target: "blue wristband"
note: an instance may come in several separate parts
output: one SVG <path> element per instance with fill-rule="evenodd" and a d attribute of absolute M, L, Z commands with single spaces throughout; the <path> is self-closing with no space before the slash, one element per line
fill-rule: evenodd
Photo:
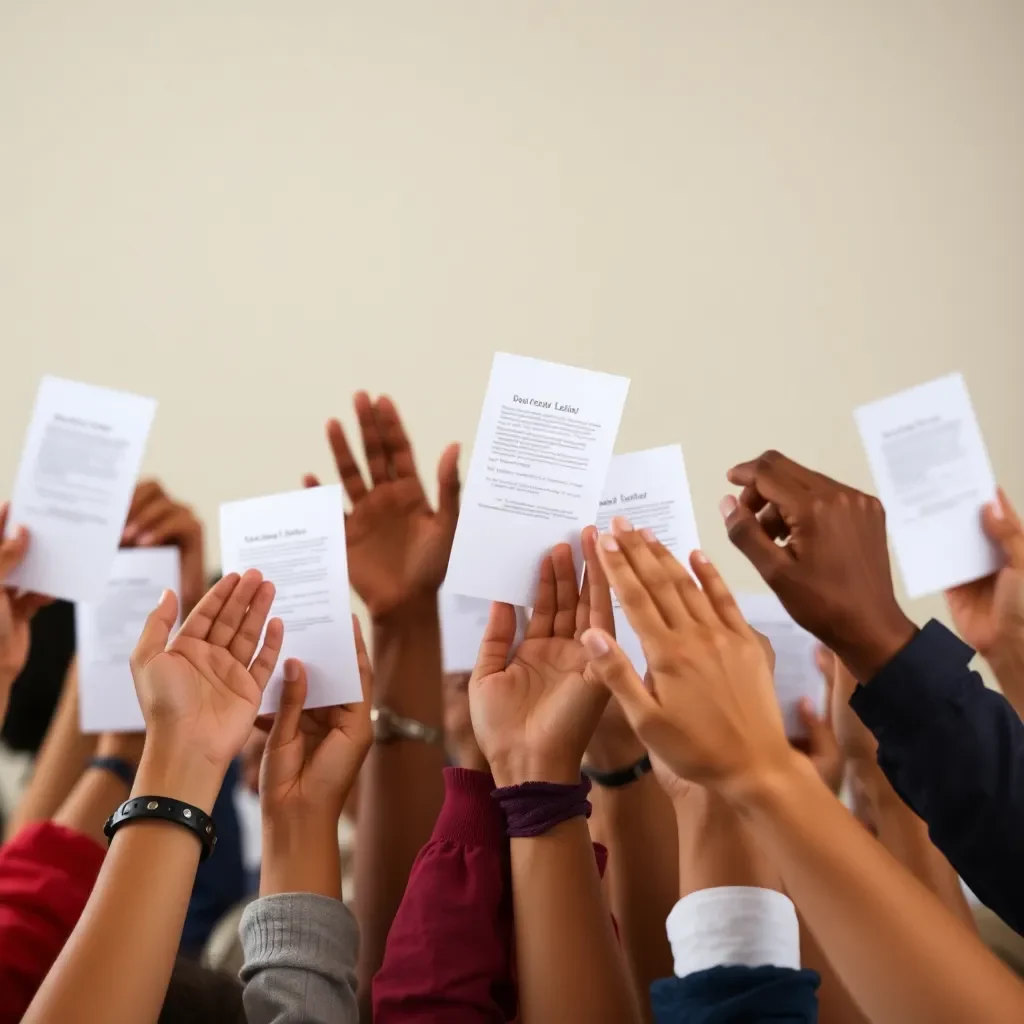
<path fill-rule="evenodd" d="M 134 786 L 137 769 L 135 765 L 124 759 L 112 756 L 92 758 L 89 763 L 89 768 L 96 768 L 110 772 L 121 780 L 130 789 Z"/>

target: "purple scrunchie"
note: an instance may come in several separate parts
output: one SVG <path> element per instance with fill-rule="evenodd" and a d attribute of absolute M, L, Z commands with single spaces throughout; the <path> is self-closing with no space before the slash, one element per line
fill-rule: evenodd
<path fill-rule="evenodd" d="M 591 780 L 584 776 L 578 784 L 561 784 L 539 781 L 495 789 L 491 794 L 506 817 L 506 833 L 509 838 L 525 838 L 543 835 L 562 822 L 578 816 L 590 817 L 592 808 L 587 796 L 591 788 Z"/>

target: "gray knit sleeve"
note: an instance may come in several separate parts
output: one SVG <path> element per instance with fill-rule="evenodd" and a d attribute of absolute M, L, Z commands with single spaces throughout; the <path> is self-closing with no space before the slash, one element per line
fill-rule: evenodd
<path fill-rule="evenodd" d="M 239 976 L 245 985 L 243 999 L 248 1024 L 358 1024 L 355 971 L 358 948 L 358 927 L 350 910 L 337 899 L 306 893 L 265 896 L 247 906 L 239 926 L 245 961 Z"/>

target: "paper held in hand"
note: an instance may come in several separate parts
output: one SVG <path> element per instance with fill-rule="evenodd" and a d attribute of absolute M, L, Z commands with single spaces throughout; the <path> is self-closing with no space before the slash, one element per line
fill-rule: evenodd
<path fill-rule="evenodd" d="M 606 532 L 613 517 L 624 516 L 638 529 L 650 528 L 661 542 L 688 569 L 690 552 L 700 547 L 692 501 L 681 446 L 677 444 L 613 456 L 595 522 L 599 531 Z M 639 641 L 613 593 L 613 607 L 617 642 L 641 676 L 646 672 L 646 660 Z"/>
<path fill-rule="evenodd" d="M 445 588 L 452 593 L 532 607 L 541 561 L 558 542 L 572 544 L 577 566 L 582 567 L 580 531 L 595 519 L 629 385 L 628 378 L 498 352 L 494 358 L 463 495 L 461 508 Z"/>
<path fill-rule="evenodd" d="M 473 672 L 490 613 L 491 601 L 453 594 L 442 586 L 439 597 L 439 609 L 441 628 L 443 672 L 448 673 L 462 673 Z M 517 633 L 514 646 L 521 642 L 528 617 L 527 609 L 516 607 Z"/>
<path fill-rule="evenodd" d="M 81 730 L 85 733 L 145 731 L 145 724 L 136 694 L 130 663 L 130 657 L 140 637 L 147 618 L 156 607 L 164 590 L 180 593 L 180 554 L 176 547 L 120 549 L 116 554 L 112 570 L 97 601 L 77 603 L 74 610 Z"/>
<path fill-rule="evenodd" d="M 750 625 L 768 638 L 775 653 L 775 687 L 785 726 L 786 734 L 790 739 L 804 738 L 807 734 L 798 713 L 798 704 L 803 697 L 810 699 L 818 717 L 824 716 L 827 688 L 815 661 L 816 638 L 793 621 L 775 594 L 737 593 L 735 597 L 742 613 Z"/>
<path fill-rule="evenodd" d="M 963 377 L 958 372 L 856 409 L 855 416 L 879 496 L 885 508 L 888 529 L 909 597 L 915 598 L 978 579 L 997 571 L 1003 564 L 999 549 L 984 535 L 981 518 L 983 505 L 996 497 L 996 481 Z"/>
<path fill-rule="evenodd" d="M 260 713 L 274 712 L 279 707 L 284 661 L 291 656 L 304 662 L 309 683 L 305 707 L 318 707 L 360 702 L 362 697 L 351 617 L 341 485 L 330 485 L 228 503 L 220 507 L 221 552 L 223 572 L 242 572 L 255 567 L 276 587 L 276 596 L 268 618 L 280 617 L 284 624 L 284 643 L 277 666 L 264 695 Z"/>
<path fill-rule="evenodd" d="M 10 585 L 73 602 L 98 600 L 115 560 L 156 406 L 155 400 L 123 392 L 48 376 L 41 381 L 16 476 L 7 523 L 7 533 L 16 525 L 27 526 L 31 535 L 27 556 L 6 580 Z"/>

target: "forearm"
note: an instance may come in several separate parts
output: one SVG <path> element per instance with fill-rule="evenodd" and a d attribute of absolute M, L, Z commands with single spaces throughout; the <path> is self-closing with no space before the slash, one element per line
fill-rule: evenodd
<path fill-rule="evenodd" d="M 510 841 L 519 995 L 522 1021 L 527 1024 L 546 1021 L 591 1020 L 639 1021 L 640 1017 L 633 989 L 602 894 L 586 820 L 578 816 L 560 824 L 543 835 L 531 838 L 515 838 Z"/>
<path fill-rule="evenodd" d="M 1003 694 L 1020 717 L 1024 720 L 1024 646 L 1013 644 L 1000 649 L 990 651 L 986 658 L 998 682 Z"/>
<path fill-rule="evenodd" d="M 1024 1012 L 1024 986 L 866 832 L 825 788 L 810 766 L 794 755 L 786 769 L 745 794 L 738 803 L 756 840 L 776 865 L 787 889 L 844 985 L 875 1024 L 924 1018 L 936 1024 L 953 1024 L 972 1019 L 1010 1019 Z"/>
<path fill-rule="evenodd" d="M 87 836 L 103 846 L 107 844 L 102 828 L 110 815 L 128 798 L 130 790 L 126 783 L 109 771 L 98 768 L 88 768 L 70 794 L 54 815 L 53 821 Z"/>
<path fill-rule="evenodd" d="M 336 821 L 320 820 L 285 821 L 264 817 L 262 835 L 262 858 L 260 884 L 260 897 L 288 893 L 308 893 L 342 900 L 340 854 Z"/>
<path fill-rule="evenodd" d="M 355 900 L 361 935 L 358 975 L 361 1012 L 369 1018 L 371 981 L 383 960 L 388 933 L 404 892 L 414 860 L 429 838 L 443 799 L 443 746 L 400 739 L 394 743 L 372 745 L 360 773 L 359 839 L 355 853 Z M 374 626 L 374 701 L 401 716 L 413 718 L 429 726 L 441 729 L 442 711 L 440 629 L 435 599 Z"/>

